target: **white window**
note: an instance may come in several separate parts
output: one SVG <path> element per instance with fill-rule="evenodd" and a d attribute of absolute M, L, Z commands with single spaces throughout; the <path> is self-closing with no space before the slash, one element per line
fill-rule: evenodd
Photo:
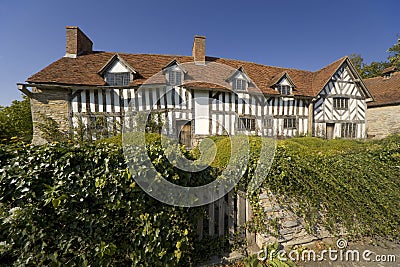
<path fill-rule="evenodd" d="M 172 85 L 181 85 L 182 83 L 182 72 L 180 71 L 170 71 L 169 74 L 169 84 Z"/>
<path fill-rule="evenodd" d="M 279 85 L 278 88 L 279 93 L 283 95 L 290 95 L 291 93 L 291 87 L 287 85 Z"/>
<path fill-rule="evenodd" d="M 129 85 L 130 81 L 130 74 L 129 72 L 111 73 L 110 72 L 105 74 L 107 75 L 105 76 L 107 84 L 111 86 L 125 86 Z"/>
<path fill-rule="evenodd" d="M 242 91 L 246 90 L 247 86 L 247 81 L 243 79 L 234 79 L 233 82 L 232 86 L 233 90 L 244 90 Z"/>
<path fill-rule="evenodd" d="M 284 129 L 297 129 L 297 123 L 296 118 L 284 118 Z"/>
<path fill-rule="evenodd" d="M 336 97 L 334 98 L 333 99 L 333 105 L 335 109 L 340 110 L 347 110 L 348 108 L 349 98 L 340 97 Z"/>

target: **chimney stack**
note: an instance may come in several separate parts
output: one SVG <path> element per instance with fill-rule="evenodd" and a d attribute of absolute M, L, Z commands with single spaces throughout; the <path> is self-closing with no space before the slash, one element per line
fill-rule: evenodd
<path fill-rule="evenodd" d="M 195 64 L 204 65 L 205 63 L 205 49 L 206 49 L 205 45 L 205 41 L 206 37 L 205 36 L 201 36 L 195 35 L 192 49 L 192 54 L 194 61 Z"/>
<path fill-rule="evenodd" d="M 65 57 L 75 58 L 80 55 L 85 54 L 92 53 L 92 49 L 93 43 L 78 27 L 74 26 L 67 26 L 66 29 L 66 53 Z"/>

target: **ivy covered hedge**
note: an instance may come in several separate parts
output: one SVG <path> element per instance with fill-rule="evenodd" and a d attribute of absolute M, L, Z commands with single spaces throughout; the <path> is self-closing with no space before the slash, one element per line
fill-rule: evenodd
<path fill-rule="evenodd" d="M 400 241 L 400 135 L 394 135 L 381 140 L 345 140 L 341 139 L 327 140 L 306 137 L 289 139 L 277 141 L 276 151 L 273 165 L 264 182 L 262 187 L 273 192 L 284 205 L 306 220 L 308 231 L 313 232 L 323 226 L 334 234 L 339 235 L 344 233 L 355 238 L 362 236 L 379 237 Z M 275 235 L 280 226 L 274 221 L 265 221 L 262 209 L 257 205 L 259 196 L 255 195 L 250 197 L 255 210 L 256 220 L 253 225 L 256 231 L 270 232 Z M 229 138 L 214 137 L 218 152 L 212 165 L 223 169 L 229 162 L 230 145 Z M 245 182 L 252 177 L 254 168 L 257 162 L 261 142 L 259 137 L 250 137 L 251 155 L 249 165 L 250 172 L 246 173 Z"/>
<path fill-rule="evenodd" d="M 325 140 L 313 138 L 297 138 L 278 142 L 275 160 L 270 172 L 265 181 L 263 186 L 276 194 L 284 205 L 289 207 L 306 221 L 309 231 L 313 232 L 322 225 L 336 235 L 344 234 L 356 238 L 364 236 L 386 238 L 400 242 L 400 136 L 393 136 L 377 141 Z"/>
<path fill-rule="evenodd" d="M 129 265 L 164 266 L 187 265 L 193 261 L 195 247 L 194 218 L 201 209 L 186 209 L 165 205 L 151 198 L 137 186 L 125 166 L 121 147 L 110 144 L 99 144 L 94 145 L 54 144 L 33 147 L 26 145 L 0 146 L 0 266 L 41 266 L 45 265 L 58 266 L 68 265 L 73 266 L 125 266 Z M 150 150 L 154 149 L 158 145 L 151 145 Z"/>
<path fill-rule="evenodd" d="M 206 238 L 201 242 L 197 242 L 195 220 L 198 214 L 203 212 L 201 208 L 181 208 L 165 205 L 151 198 L 136 185 L 124 162 L 121 145 L 109 141 L 83 145 L 54 143 L 42 146 L 31 146 L 21 143 L 0 146 L 0 265 L 29 266 L 49 265 L 54 266 L 125 266 L 129 265 L 168 266 L 186 266 L 206 257 L 205 249 L 215 253 L 220 243 L 212 243 Z M 358 141 L 336 140 L 329 141 L 312 138 L 295 138 L 278 142 L 274 164 L 263 186 L 275 193 L 286 203 L 295 203 L 292 207 L 296 213 L 304 217 L 311 232 L 319 223 L 336 233 L 344 226 L 348 233 L 355 236 L 380 236 L 400 240 L 400 136 L 394 136 L 381 141 Z M 211 167 L 203 171 L 199 176 L 201 181 L 185 180 L 187 176 L 168 164 L 167 159 L 163 157 L 158 139 L 153 136 L 148 145 L 149 154 L 157 168 L 177 183 L 184 185 L 204 184 L 214 177 L 226 164 L 230 141 L 222 137 L 215 138 L 217 149 L 217 156 Z M 252 136 L 249 143 L 252 149 L 249 168 L 244 177 L 244 181 L 251 179 L 257 161 L 260 139 Z M 256 227 L 265 223 L 262 211 L 255 209 Z M 198 156 L 196 151 L 183 153 L 190 159 Z M 258 198 L 254 196 L 254 204 Z"/>

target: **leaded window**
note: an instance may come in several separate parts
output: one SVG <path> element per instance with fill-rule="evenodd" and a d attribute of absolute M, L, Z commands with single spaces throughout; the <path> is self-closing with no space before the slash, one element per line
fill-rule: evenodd
<path fill-rule="evenodd" d="M 234 79 L 233 82 L 232 86 L 233 90 L 244 90 L 242 91 L 246 90 L 247 86 L 247 81 L 243 79 Z"/>
<path fill-rule="evenodd" d="M 170 71 L 169 74 L 169 84 L 172 85 L 181 85 L 182 83 L 182 72 L 180 71 Z"/>
<path fill-rule="evenodd" d="M 129 85 L 130 81 L 130 73 L 128 72 L 114 73 L 110 73 L 110 72 L 106 74 L 106 81 L 108 85 L 113 86 L 125 86 Z"/>
<path fill-rule="evenodd" d="M 288 85 L 279 85 L 278 88 L 279 93 L 283 95 L 290 95 L 291 93 L 291 87 Z"/>
<path fill-rule="evenodd" d="M 297 122 L 296 118 L 284 118 L 284 129 L 297 129 Z"/>
<path fill-rule="evenodd" d="M 341 128 L 341 137 L 344 138 L 357 138 L 357 124 L 355 123 L 342 123 Z"/>
<path fill-rule="evenodd" d="M 340 110 L 347 110 L 348 108 L 349 102 L 349 98 L 341 97 L 337 97 L 333 98 L 333 105 L 335 109 Z"/>
<path fill-rule="evenodd" d="M 240 117 L 242 118 L 239 118 L 239 124 L 238 126 L 239 130 L 245 130 L 254 131 L 256 127 L 255 128 L 256 121 L 255 123 L 255 118 L 244 117 Z"/>

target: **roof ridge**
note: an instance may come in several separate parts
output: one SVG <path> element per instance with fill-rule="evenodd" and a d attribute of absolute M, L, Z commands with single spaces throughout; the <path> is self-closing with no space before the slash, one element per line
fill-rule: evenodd
<path fill-rule="evenodd" d="M 238 59 L 226 58 L 214 56 L 207 56 L 206 54 L 206 59 L 208 58 L 212 58 L 222 60 L 226 60 L 239 62 L 248 63 L 265 67 L 269 67 L 278 69 L 287 70 L 301 71 L 302 72 L 314 73 L 315 71 L 306 70 L 297 68 L 285 67 L 269 65 L 261 63 L 259 63 L 251 61 L 247 61 Z M 176 57 L 183 57 L 192 58 L 192 56 L 188 55 L 168 54 L 145 53 L 134 53 L 107 51 L 92 51 L 95 53 L 100 53 L 130 55 L 140 55 L 155 56 Z"/>
<path fill-rule="evenodd" d="M 325 69 L 326 69 L 331 66 L 337 63 L 342 61 L 344 62 L 348 57 L 349 56 L 344 56 L 340 58 L 329 64 L 314 72 L 315 73 L 317 73 L 324 70 Z"/>

